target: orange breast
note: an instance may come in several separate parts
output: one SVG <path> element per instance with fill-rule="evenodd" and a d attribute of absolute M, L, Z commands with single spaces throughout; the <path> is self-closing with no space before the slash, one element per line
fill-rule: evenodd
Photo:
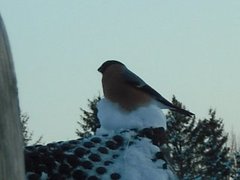
<path fill-rule="evenodd" d="M 111 101 L 117 103 L 123 108 L 129 111 L 133 110 L 141 106 L 143 106 L 147 104 L 151 101 L 152 98 L 148 95 L 142 91 L 132 86 L 124 81 L 122 74 L 122 70 L 120 66 L 118 65 L 112 65 L 115 67 L 110 67 L 103 75 L 102 81 L 103 87 L 104 96 Z"/>

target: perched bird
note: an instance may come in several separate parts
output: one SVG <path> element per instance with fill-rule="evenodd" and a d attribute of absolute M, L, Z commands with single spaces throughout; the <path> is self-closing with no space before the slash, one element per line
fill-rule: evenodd
<path fill-rule="evenodd" d="M 127 111 L 132 111 L 140 107 L 145 106 L 151 103 L 155 103 L 162 109 L 169 109 L 178 112 L 187 116 L 191 116 L 195 114 L 188 111 L 178 107 L 174 105 L 163 97 L 156 91 L 146 83 L 142 79 L 132 72 L 122 63 L 118 61 L 114 60 L 110 60 L 103 63 L 97 70 L 102 73 L 102 81 L 103 91 L 105 98 L 112 102 L 119 104 L 121 108 L 125 109 Z"/>

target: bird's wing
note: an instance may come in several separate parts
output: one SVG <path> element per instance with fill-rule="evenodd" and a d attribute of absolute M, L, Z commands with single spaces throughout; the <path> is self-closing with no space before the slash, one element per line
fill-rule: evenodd
<path fill-rule="evenodd" d="M 132 86 L 138 89 L 147 93 L 155 99 L 164 105 L 173 110 L 186 115 L 189 116 L 194 115 L 194 114 L 190 112 L 180 108 L 174 105 L 170 102 L 167 100 L 162 96 L 155 90 L 146 83 L 139 77 L 135 74 L 126 68 L 125 68 L 123 72 L 123 76 L 126 82 Z"/>
<path fill-rule="evenodd" d="M 152 96 L 158 101 L 162 104 L 166 106 L 170 109 L 177 112 L 191 117 L 193 115 L 195 115 L 191 112 L 176 106 L 167 100 L 152 88 L 148 85 L 147 84 L 144 86 L 140 88 L 145 92 L 149 93 Z"/>
<path fill-rule="evenodd" d="M 175 106 L 163 97 L 156 91 L 152 88 L 139 77 L 135 74 L 126 68 L 123 73 L 124 78 L 127 83 L 134 87 L 147 93 L 153 97 L 155 99 L 159 101 L 165 105 L 171 107 Z"/>
<path fill-rule="evenodd" d="M 126 82 L 131 85 L 135 87 L 140 88 L 146 85 L 146 84 L 142 79 L 132 72 L 126 68 L 124 68 L 123 73 L 123 77 Z"/>

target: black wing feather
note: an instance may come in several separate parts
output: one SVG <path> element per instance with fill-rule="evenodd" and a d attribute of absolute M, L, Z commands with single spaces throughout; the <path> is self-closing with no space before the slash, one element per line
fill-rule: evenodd
<path fill-rule="evenodd" d="M 174 105 L 170 102 L 167 100 L 156 91 L 152 88 L 139 77 L 137 75 L 130 71 L 126 68 L 123 72 L 123 75 L 126 81 L 126 82 L 139 89 L 151 95 L 152 97 L 166 106 L 170 109 L 172 110 L 188 116 L 190 116 L 194 115 L 194 114 L 186 110 L 180 108 Z"/>

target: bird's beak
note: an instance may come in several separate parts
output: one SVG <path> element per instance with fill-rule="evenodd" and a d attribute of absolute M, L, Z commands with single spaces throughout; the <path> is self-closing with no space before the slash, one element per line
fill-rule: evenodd
<path fill-rule="evenodd" d="M 101 74 L 103 72 L 102 66 L 97 69 Z"/>

